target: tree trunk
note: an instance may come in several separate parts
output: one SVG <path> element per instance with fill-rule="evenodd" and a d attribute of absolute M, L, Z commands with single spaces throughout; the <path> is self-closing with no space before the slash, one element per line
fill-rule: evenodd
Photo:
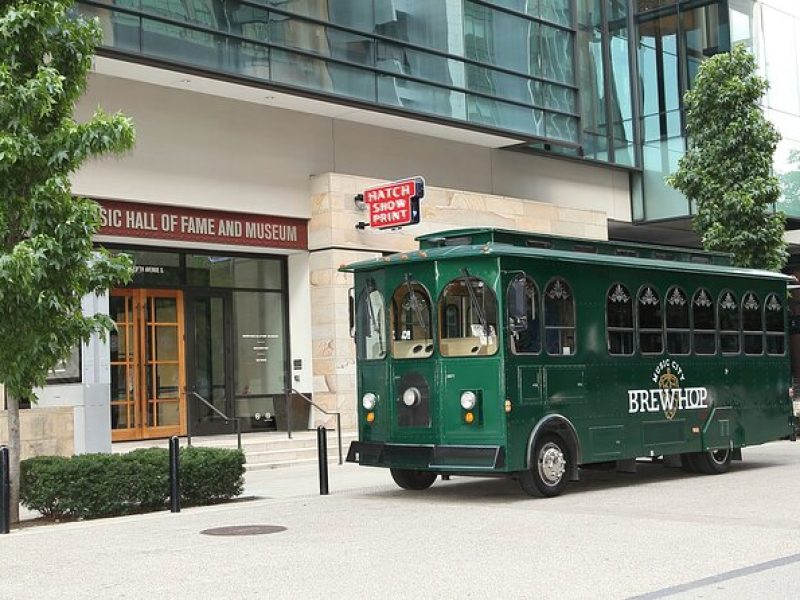
<path fill-rule="evenodd" d="M 10 494 L 10 519 L 11 523 L 19 523 L 20 482 L 20 456 L 21 448 L 20 431 L 19 400 L 15 396 L 7 395 L 8 432 L 10 475 L 10 481 L 11 485 Z"/>

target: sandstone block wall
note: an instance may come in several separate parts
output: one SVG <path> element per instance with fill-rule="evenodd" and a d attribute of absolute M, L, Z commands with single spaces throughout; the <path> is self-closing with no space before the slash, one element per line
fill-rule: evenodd
<path fill-rule="evenodd" d="M 74 419 L 72 407 L 49 407 L 25 409 L 20 411 L 21 458 L 24 459 L 36 456 L 49 455 L 72 456 L 74 452 Z M 7 419 L 7 411 L 0 411 L 0 445 L 8 444 L 7 435 L 8 430 Z"/>
<path fill-rule="evenodd" d="M 418 248 L 414 237 L 449 229 L 488 226 L 593 239 L 607 239 L 607 217 L 604 211 L 578 209 L 532 200 L 467 192 L 451 189 L 428 187 L 421 203 L 421 224 L 397 231 L 359 230 L 354 226 L 360 221 L 369 221 L 368 213 L 359 209 L 352 198 L 365 189 L 385 182 L 381 180 L 333 173 L 325 173 L 311 178 L 312 217 L 309 223 L 311 318 L 313 353 L 314 401 L 327 410 L 342 412 L 343 430 L 357 430 L 357 404 L 355 370 L 355 345 L 349 333 L 348 291 L 353 285 L 351 274 L 337 272 L 341 265 L 378 256 L 384 253 L 407 251 Z M 336 420 L 312 410 L 312 424 L 333 427 Z"/>

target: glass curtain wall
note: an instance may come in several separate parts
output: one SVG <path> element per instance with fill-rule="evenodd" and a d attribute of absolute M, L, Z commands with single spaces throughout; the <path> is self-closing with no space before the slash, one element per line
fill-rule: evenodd
<path fill-rule="evenodd" d="M 580 143 L 574 49 L 575 45 L 574 0 L 275 0 L 80 0 L 78 4 L 82 12 L 99 17 L 104 30 L 105 48 L 153 61 L 185 65 L 314 92 L 344 100 L 434 116 L 574 148 Z"/>
<path fill-rule="evenodd" d="M 679 160 L 685 151 L 683 95 L 691 86 L 700 64 L 706 58 L 730 49 L 727 12 L 724 6 L 725 0 L 684 1 L 670 0 L 638 0 L 636 17 L 638 40 L 638 71 L 641 107 L 642 157 L 641 192 L 638 206 L 633 206 L 636 219 L 653 220 L 683 217 L 693 213 L 685 196 L 665 184 L 664 178 L 677 169 Z"/>
<path fill-rule="evenodd" d="M 585 156 L 593 159 L 629 166 L 637 166 L 636 140 L 638 136 L 637 124 L 634 118 L 634 82 L 631 76 L 632 52 L 630 41 L 631 24 L 629 6 L 629 0 L 578 0 L 578 31 L 577 35 L 578 79 L 580 94 L 582 130 Z"/>
<path fill-rule="evenodd" d="M 800 218 L 800 2 L 793 0 L 729 0 L 732 37 L 734 41 L 743 41 L 753 48 L 763 74 L 771 84 L 763 101 L 767 117 L 775 124 L 781 135 L 774 159 L 774 169 L 781 182 L 783 197 L 778 207 L 791 217 Z"/>

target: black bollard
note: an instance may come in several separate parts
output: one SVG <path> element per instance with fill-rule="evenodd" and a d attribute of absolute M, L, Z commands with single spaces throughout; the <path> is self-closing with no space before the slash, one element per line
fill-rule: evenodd
<path fill-rule="evenodd" d="M 170 505 L 172 514 L 180 512 L 179 457 L 179 438 L 174 436 L 170 438 L 169 447 L 169 457 L 170 497 Z"/>
<path fill-rule="evenodd" d="M 319 426 L 317 429 L 317 437 L 318 455 L 319 471 L 320 495 L 329 495 L 328 474 L 327 449 L 326 432 L 325 426 Z"/>
<path fill-rule="evenodd" d="M 0 534 L 10 534 L 11 505 L 10 500 L 10 478 L 9 449 L 5 446 L 0 449 Z"/>

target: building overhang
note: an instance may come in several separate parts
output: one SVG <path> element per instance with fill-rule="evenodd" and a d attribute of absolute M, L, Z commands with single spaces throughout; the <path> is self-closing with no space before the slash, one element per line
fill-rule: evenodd
<path fill-rule="evenodd" d="M 686 217 L 644 222 L 627 222 L 612 220 L 608 221 L 609 240 L 655 244 L 688 248 L 701 248 L 700 240 L 692 228 L 692 217 Z"/>
<path fill-rule="evenodd" d="M 308 95 L 284 92 L 253 83 L 245 83 L 227 79 L 221 73 L 214 77 L 194 69 L 174 67 L 166 68 L 153 64 L 135 61 L 135 57 L 113 57 L 107 50 L 104 55 L 96 55 L 93 60 L 93 72 L 99 75 L 114 77 L 257 104 L 268 107 L 294 111 L 396 130 L 490 148 L 501 148 L 517 145 L 528 141 L 521 138 L 498 135 L 472 128 L 465 124 L 461 126 L 443 124 L 423 115 L 405 116 L 377 110 L 370 110 L 342 102 L 327 101 Z"/>

